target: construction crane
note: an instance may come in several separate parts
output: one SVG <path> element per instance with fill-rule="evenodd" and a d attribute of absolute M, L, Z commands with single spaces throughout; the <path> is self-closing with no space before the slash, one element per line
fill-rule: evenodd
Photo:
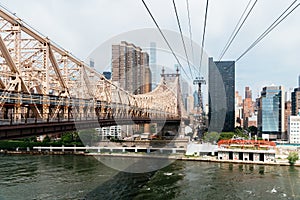
<path fill-rule="evenodd" d="M 200 140 L 203 138 L 203 132 L 205 128 L 204 112 L 203 107 L 202 90 L 202 84 L 206 84 L 204 77 L 196 77 L 194 81 L 193 82 L 194 85 L 198 85 L 198 90 L 197 95 L 198 93 L 198 99 L 197 112 L 194 117 L 195 117 L 195 126 L 193 138 L 197 138 L 197 135 Z"/>

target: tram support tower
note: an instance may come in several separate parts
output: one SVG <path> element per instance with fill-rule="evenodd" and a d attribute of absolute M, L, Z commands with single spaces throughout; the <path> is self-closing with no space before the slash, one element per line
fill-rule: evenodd
<path fill-rule="evenodd" d="M 194 85 L 198 85 L 198 99 L 197 112 L 195 116 L 195 127 L 194 139 L 197 135 L 199 139 L 202 139 L 203 137 L 203 132 L 205 128 L 204 112 L 203 107 L 202 89 L 202 84 L 206 84 L 204 77 L 196 77 L 194 81 L 193 82 Z"/>

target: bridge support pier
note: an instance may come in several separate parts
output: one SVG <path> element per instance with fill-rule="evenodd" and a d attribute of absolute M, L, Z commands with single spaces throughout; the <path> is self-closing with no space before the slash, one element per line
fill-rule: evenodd
<path fill-rule="evenodd" d="M 180 130 L 180 123 L 167 123 L 165 124 L 164 124 L 160 132 L 159 133 L 160 136 L 164 139 L 173 139 L 173 138 L 178 136 L 180 134 L 178 134 Z"/>
<path fill-rule="evenodd" d="M 147 133 L 151 133 L 150 126 L 150 124 L 144 124 L 144 132 Z"/>
<path fill-rule="evenodd" d="M 21 120 L 21 107 L 19 103 L 15 105 L 14 108 L 14 117 L 13 115 L 14 119 L 14 122 L 17 122 Z"/>
<path fill-rule="evenodd" d="M 80 122 L 84 116 L 84 108 L 81 104 L 79 107 L 79 116 Z"/>

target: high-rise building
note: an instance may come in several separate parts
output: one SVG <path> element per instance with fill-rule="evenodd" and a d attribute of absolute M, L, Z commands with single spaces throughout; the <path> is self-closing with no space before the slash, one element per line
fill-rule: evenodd
<path fill-rule="evenodd" d="M 257 116 L 255 115 L 251 116 L 253 117 L 248 117 L 248 118 L 244 120 L 247 122 L 245 122 L 247 125 L 247 127 L 251 127 L 252 126 L 257 127 Z"/>
<path fill-rule="evenodd" d="M 243 103 L 243 101 L 242 97 L 237 90 L 235 93 L 235 102 L 238 107 L 241 107 Z"/>
<path fill-rule="evenodd" d="M 285 120 L 284 130 L 285 134 L 284 134 L 282 139 L 285 139 L 286 141 L 287 137 L 287 132 L 288 128 L 289 118 L 291 115 L 291 101 L 289 101 L 285 102 L 284 118 Z"/>
<path fill-rule="evenodd" d="M 209 78 L 208 82 L 209 102 L 209 131 L 234 131 L 235 121 L 235 61 L 224 61 L 214 62 L 213 58 L 209 58 Z"/>
<path fill-rule="evenodd" d="M 152 83 L 151 79 L 152 81 L 152 76 L 150 68 L 147 66 L 145 69 L 145 82 L 144 93 L 146 93 L 151 92 L 152 88 Z"/>
<path fill-rule="evenodd" d="M 261 97 L 260 97 L 256 98 L 256 99 L 254 108 L 257 115 L 257 127 L 259 131 L 261 128 L 262 116 L 261 101 Z"/>
<path fill-rule="evenodd" d="M 158 73 L 160 71 L 157 69 L 156 56 L 156 44 L 155 42 L 151 42 L 150 45 L 150 67 L 152 74 L 151 73 L 152 79 L 152 80 L 154 84 L 152 84 L 152 91 L 154 88 L 159 82 L 160 81 L 160 77 Z"/>
<path fill-rule="evenodd" d="M 141 94 L 145 92 L 145 86 L 150 83 L 145 81 L 146 68 L 149 68 L 149 57 L 147 52 L 143 52 L 141 48 L 136 46 L 133 44 L 122 41 L 121 44 L 116 45 L 112 45 L 112 81 L 118 83 L 120 87 L 134 94 Z M 151 84 L 151 79 L 150 82 Z"/>
<path fill-rule="evenodd" d="M 247 118 L 251 118 L 254 114 L 254 110 L 252 98 L 252 92 L 249 87 L 245 87 L 245 99 L 243 101 L 243 126 L 244 128 L 248 128 L 249 126 L 248 121 L 249 123 L 249 119 Z"/>
<path fill-rule="evenodd" d="M 292 96 L 291 98 L 291 96 L 294 89 L 292 88 L 288 88 L 290 89 L 286 89 L 285 96 L 285 102 L 291 101 Z"/>
<path fill-rule="evenodd" d="M 252 99 L 252 92 L 248 86 L 246 86 L 245 89 L 245 99 L 248 98 Z"/>
<path fill-rule="evenodd" d="M 258 124 L 258 128 L 260 132 L 263 139 L 267 139 L 274 140 L 279 139 L 281 138 L 283 133 L 284 133 L 284 105 L 285 107 L 284 100 L 284 94 L 283 87 L 281 86 L 268 86 L 263 88 L 261 95 L 259 109 Z"/>
<path fill-rule="evenodd" d="M 189 95 L 189 86 L 187 80 L 186 82 L 183 78 L 179 79 L 181 80 L 180 82 L 182 97 L 184 101 L 184 105 L 186 110 L 188 110 L 188 106 L 187 103 L 188 105 L 187 101 L 188 101 L 187 99 Z"/>
<path fill-rule="evenodd" d="M 238 94 L 240 93 L 237 91 L 235 93 L 235 127 L 239 126 L 240 127 L 241 127 L 243 123 L 242 120 L 242 107 L 243 103 L 242 96 Z"/>
<path fill-rule="evenodd" d="M 198 105 L 199 107 L 199 101 L 198 92 L 195 90 L 193 94 L 194 102 L 194 107 L 195 109 Z"/>
<path fill-rule="evenodd" d="M 288 139 L 289 143 L 294 144 L 300 144 L 300 116 L 291 116 L 289 117 L 288 126 Z"/>
<path fill-rule="evenodd" d="M 291 105 L 292 103 L 291 107 L 292 113 L 290 113 L 294 116 L 298 115 L 298 114 L 300 111 L 300 86 L 299 88 L 295 88 L 294 91 L 293 91 L 291 96 L 292 96 L 291 98 L 292 100 Z"/>

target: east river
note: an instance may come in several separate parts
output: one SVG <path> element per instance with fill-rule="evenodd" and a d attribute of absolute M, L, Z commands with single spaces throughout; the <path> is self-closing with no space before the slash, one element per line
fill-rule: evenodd
<path fill-rule="evenodd" d="M 222 163 L 211 163 L 192 161 L 177 161 L 162 169 L 152 172 L 135 174 L 131 173 L 120 172 L 110 168 L 100 162 L 92 156 L 76 156 L 68 155 L 60 156 L 40 155 L 36 156 L 26 155 L 16 156 L 0 155 L 0 199 L 7 200 L 28 199 L 103 199 L 107 200 L 114 199 L 209 199 L 213 200 L 218 199 L 226 199 L 230 200 L 241 199 L 300 199 L 300 168 L 294 167 L 251 165 L 245 165 Z"/>

